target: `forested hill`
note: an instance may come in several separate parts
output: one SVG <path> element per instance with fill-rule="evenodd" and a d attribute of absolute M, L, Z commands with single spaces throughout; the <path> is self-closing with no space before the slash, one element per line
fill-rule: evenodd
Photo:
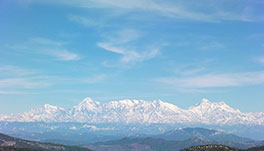
<path fill-rule="evenodd" d="M 213 145 L 205 145 L 195 146 L 181 150 L 182 151 L 264 151 L 264 146 L 262 146 L 246 149 L 239 149 L 223 145 L 215 145 L 211 144 Z"/>
<path fill-rule="evenodd" d="M 0 133 L 0 151 L 24 151 L 39 151 L 37 150 L 46 151 L 91 151 L 90 149 L 78 147 L 76 146 L 67 146 L 58 144 L 48 143 L 42 143 L 34 141 L 30 141 L 17 138 L 13 137 Z"/>

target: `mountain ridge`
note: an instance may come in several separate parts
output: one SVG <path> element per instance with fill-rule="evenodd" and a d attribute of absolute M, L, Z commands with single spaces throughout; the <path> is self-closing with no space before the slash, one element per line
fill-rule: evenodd
<path fill-rule="evenodd" d="M 248 142 L 253 141 L 252 139 L 244 137 L 242 137 L 229 133 L 225 133 L 227 132 L 217 130 L 204 128 L 198 127 L 193 128 L 189 127 L 185 128 L 181 128 L 173 130 L 168 131 L 162 134 L 160 134 L 153 137 L 156 138 L 161 138 L 167 140 L 184 140 L 194 138 L 198 138 L 216 141 L 224 141 L 241 142 Z"/>
<path fill-rule="evenodd" d="M 67 146 L 58 144 L 48 143 L 43 143 L 35 141 L 31 141 L 18 138 L 10 136 L 0 133 L 0 151 L 1 149 L 8 150 L 28 150 L 51 151 L 91 151 L 90 149 L 86 148 L 79 147 L 75 146 Z M 5 148 L 2 148 L 3 147 Z"/>
<path fill-rule="evenodd" d="M 60 107 L 46 104 L 41 108 L 32 110 L 19 114 L 4 115 L 0 117 L 0 121 L 8 121 L 31 122 L 41 121 L 46 122 L 78 122 L 82 123 L 86 122 L 93 123 L 196 123 L 207 124 L 230 125 L 242 124 L 243 125 L 264 125 L 264 112 L 248 113 L 244 113 L 237 109 L 234 109 L 222 101 L 220 102 L 211 102 L 207 99 L 203 99 L 200 103 L 187 109 L 182 109 L 170 103 L 164 102 L 160 100 L 149 101 L 139 100 L 127 100 L 113 101 L 103 104 L 93 100 L 91 98 L 87 97 L 77 105 L 69 109 L 65 109 Z"/>
<path fill-rule="evenodd" d="M 192 146 L 203 145 L 208 145 L 212 144 L 225 145 L 238 148 L 242 150 L 243 149 L 245 149 L 258 146 L 263 146 L 264 142 L 257 143 L 251 142 L 253 143 L 242 142 L 220 141 L 211 140 L 203 138 L 198 137 L 186 139 L 187 140 L 166 140 L 161 138 L 143 137 L 127 137 L 117 140 L 113 140 L 104 142 L 100 142 L 88 145 L 86 145 L 86 147 L 99 151 L 117 151 L 121 150 L 128 151 L 162 151 L 166 150 L 167 151 L 178 151 Z"/>
<path fill-rule="evenodd" d="M 211 144 L 209 145 L 205 145 L 193 146 L 179 151 L 264 151 L 264 146 L 252 147 L 253 148 L 244 149 L 240 149 L 227 146 L 223 145 L 215 144 Z"/>

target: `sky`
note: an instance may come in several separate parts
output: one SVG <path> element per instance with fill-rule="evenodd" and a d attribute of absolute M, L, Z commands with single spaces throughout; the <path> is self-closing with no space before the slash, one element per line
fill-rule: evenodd
<path fill-rule="evenodd" d="M 141 99 L 149 101 L 160 99 L 185 109 L 200 102 L 202 98 L 207 98 L 213 102 L 224 101 L 232 107 L 239 109 L 244 112 L 264 112 L 264 2 L 260 0 L 191 0 L 187 1 L 183 0 L 55 0 L 1 0 L 0 5 L 0 114 L 19 113 L 48 104 L 69 108 L 79 103 L 86 97 L 90 97 L 94 100 L 104 103 L 111 101 L 125 99 Z"/>

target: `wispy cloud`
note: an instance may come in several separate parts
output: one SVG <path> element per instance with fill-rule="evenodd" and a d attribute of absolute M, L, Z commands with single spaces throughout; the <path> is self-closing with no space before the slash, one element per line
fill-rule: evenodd
<path fill-rule="evenodd" d="M 49 77 L 47 77 L 39 76 L 40 72 L 41 71 L 31 69 L 27 69 L 16 66 L 10 65 L 1 65 L 0 68 L 0 94 L 4 94 L 8 95 L 15 94 L 28 94 L 28 92 L 25 92 L 25 89 L 29 89 L 44 88 L 51 86 L 52 84 L 49 79 Z"/>
<path fill-rule="evenodd" d="M 33 70 L 21 68 L 16 66 L 10 65 L 0 65 L 0 77 L 5 76 L 11 77 L 16 76 L 16 77 L 19 76 L 25 76 L 35 74 L 39 72 L 37 70 Z"/>
<path fill-rule="evenodd" d="M 226 50 L 224 49 L 228 48 L 228 42 L 225 42 L 229 39 L 225 38 L 222 38 L 220 41 L 219 38 L 211 35 L 201 34 L 187 34 L 185 35 L 175 36 L 175 43 L 173 43 L 173 46 L 178 47 L 186 47 L 193 46 L 198 49 L 200 50 L 211 51 Z"/>
<path fill-rule="evenodd" d="M 159 53 L 159 51 L 158 49 L 154 49 L 150 51 L 147 51 L 140 53 L 136 51 L 132 50 L 127 50 L 126 48 L 116 47 L 112 46 L 115 44 L 111 43 L 107 43 L 101 42 L 103 43 L 98 43 L 97 45 L 102 48 L 108 51 L 109 51 L 123 55 L 122 59 L 121 57 L 121 62 L 126 63 L 140 61 L 142 61 L 153 58 L 154 57 Z"/>
<path fill-rule="evenodd" d="M 67 0 L 69 1 L 59 0 L 55 1 L 51 0 L 39 0 L 37 1 L 31 1 L 31 2 L 54 3 L 64 4 L 67 5 L 84 8 L 107 8 L 112 11 L 118 9 L 125 12 L 132 11 L 138 11 L 145 12 L 156 13 L 162 16 L 180 19 L 184 19 L 200 21 L 222 21 L 227 20 L 248 21 L 263 20 L 263 16 L 257 16 L 254 12 L 259 9 L 253 1 L 251 5 L 246 1 L 241 1 L 239 6 L 237 5 L 237 1 L 233 0 L 214 1 L 206 0 L 198 2 L 193 0 L 187 1 L 178 1 L 180 0 L 172 1 L 142 0 L 80 0 Z M 262 3 L 257 5 L 263 5 Z"/>
<path fill-rule="evenodd" d="M 123 63 L 134 63 L 140 61 L 142 61 L 153 58 L 157 56 L 159 52 L 159 49 L 153 49 L 146 51 L 138 50 L 134 50 L 132 45 L 131 42 L 137 40 L 140 36 L 140 35 L 137 31 L 133 30 L 124 30 L 122 31 L 117 33 L 115 36 L 107 38 L 107 41 L 97 43 L 97 46 L 102 48 L 107 51 L 108 51 L 122 55 L 121 59 L 119 60 Z"/>
<path fill-rule="evenodd" d="M 33 94 L 31 93 L 30 93 L 22 91 L 1 91 L 0 89 L 0 94 L 3 95 L 14 95 L 27 94 Z"/>
<path fill-rule="evenodd" d="M 68 18 L 69 20 L 74 22 L 79 23 L 87 27 L 92 27 L 90 26 L 95 27 L 99 27 L 104 26 L 103 24 L 98 21 L 93 20 L 89 18 L 83 16 L 73 15 L 69 15 Z"/>
<path fill-rule="evenodd" d="M 78 54 L 70 51 L 65 48 L 64 45 L 66 45 L 66 42 L 56 41 L 41 37 L 35 37 L 37 38 L 32 38 L 22 44 L 8 45 L 8 47 L 22 53 L 29 53 L 43 55 L 50 56 L 56 58 L 56 60 L 65 61 L 74 61 L 82 59 L 80 58 L 82 57 Z"/>
<path fill-rule="evenodd" d="M 96 74 L 98 75 L 94 75 L 90 77 L 81 79 L 82 82 L 91 84 L 103 82 L 106 78 L 108 76 L 104 74 Z"/>
<path fill-rule="evenodd" d="M 44 75 L 44 73 L 43 72 L 31 69 L 27 69 L 16 66 L 8 65 L 1 65 L 0 68 L 0 94 L 5 95 L 10 95 L 14 94 L 18 95 L 23 94 L 31 94 L 36 92 L 32 92 L 32 90 L 36 90 L 37 91 L 42 90 L 46 90 L 53 87 L 53 86 L 68 85 L 82 84 L 84 85 L 91 84 L 95 84 L 103 82 L 109 76 L 106 74 L 96 74 L 78 77 L 68 77 L 67 75 L 61 76 L 54 76 Z"/>
<path fill-rule="evenodd" d="M 264 65 L 264 56 L 259 56 L 261 57 L 255 57 L 254 60 L 258 63 Z"/>
<path fill-rule="evenodd" d="M 184 70 L 180 72 L 180 74 L 188 76 L 186 75 L 193 75 L 201 72 L 205 70 L 205 68 L 201 67 L 197 68 L 196 68 Z"/>
<path fill-rule="evenodd" d="M 54 57 L 58 58 L 56 59 L 58 60 L 67 61 L 71 61 L 80 60 L 81 58 L 78 54 L 74 53 L 71 52 L 65 49 L 56 49 L 56 48 L 54 49 L 50 48 L 46 49 L 46 48 L 42 50 L 41 53 Z"/>
<path fill-rule="evenodd" d="M 46 38 L 40 37 L 34 37 L 36 38 L 31 38 L 29 41 L 32 43 L 36 44 L 45 45 L 60 46 L 62 46 L 66 44 L 65 42 L 51 40 Z"/>
<path fill-rule="evenodd" d="M 247 72 L 245 73 L 222 74 L 208 74 L 196 76 L 184 77 L 164 77 L 155 79 L 157 82 L 168 85 L 180 88 L 205 88 L 230 87 L 239 86 L 252 85 L 263 84 L 264 82 L 264 72 Z"/>
<path fill-rule="evenodd" d="M 27 88 L 25 89 L 40 88 L 46 87 L 51 85 L 51 83 L 47 83 L 49 82 L 45 81 L 41 78 L 32 77 L 34 78 L 32 78 L 26 77 L 28 78 L 10 78 L 0 79 L 0 88 L 11 88 L 22 89 Z"/>
<path fill-rule="evenodd" d="M 200 47 L 201 50 L 212 50 L 225 48 L 225 45 L 219 42 L 215 41 L 211 42 L 206 44 L 207 45 L 204 44 L 201 46 Z"/>

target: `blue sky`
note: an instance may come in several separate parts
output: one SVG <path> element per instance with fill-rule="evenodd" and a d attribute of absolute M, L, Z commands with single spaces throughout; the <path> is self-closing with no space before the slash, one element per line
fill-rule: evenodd
<path fill-rule="evenodd" d="M 245 112 L 263 112 L 264 99 L 264 2 L 260 0 L 223 0 L 219 1 L 203 0 L 199 1 L 193 0 L 187 1 L 169 0 L 163 1 L 157 0 L 56 0 L 8 0 L 0 2 L 0 107 L 1 113 L 13 113 L 22 112 L 32 108 L 40 107 L 46 103 L 61 106 L 66 108 L 75 105 L 86 97 L 90 97 L 97 101 L 104 102 L 123 99 L 138 99 L 151 100 L 160 99 L 174 104 L 182 108 L 186 108 L 199 103 L 202 98 L 207 98 L 213 101 L 224 101 L 233 107 Z"/>

